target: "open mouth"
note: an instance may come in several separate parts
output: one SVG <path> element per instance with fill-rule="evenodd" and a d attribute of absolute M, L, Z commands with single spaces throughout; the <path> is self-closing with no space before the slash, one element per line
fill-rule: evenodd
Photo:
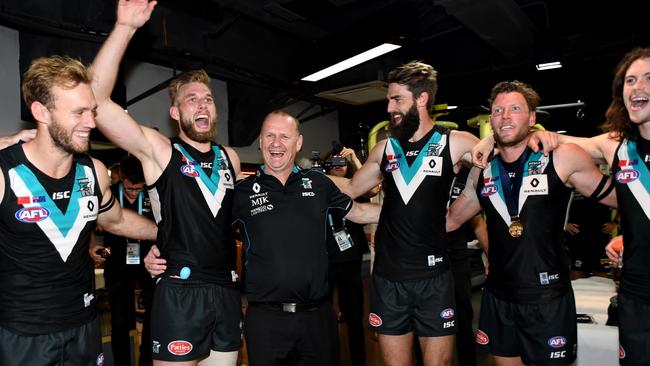
<path fill-rule="evenodd" d="M 195 124 L 197 128 L 206 130 L 210 128 L 210 123 L 209 116 L 206 114 L 203 114 L 195 116 L 194 120 L 194 124 Z"/>
<path fill-rule="evenodd" d="M 90 136 L 90 131 L 77 131 L 76 133 L 75 131 L 75 136 L 83 140 L 88 141 Z"/>
<path fill-rule="evenodd" d="M 640 110 L 644 108 L 645 108 L 649 101 L 650 100 L 646 97 L 632 97 L 630 101 L 630 108 L 633 110 Z"/>

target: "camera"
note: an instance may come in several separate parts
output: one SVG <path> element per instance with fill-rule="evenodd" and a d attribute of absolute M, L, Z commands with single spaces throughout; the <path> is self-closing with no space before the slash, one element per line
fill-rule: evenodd
<path fill-rule="evenodd" d="M 319 151 L 312 151 L 312 159 L 311 157 L 312 164 L 312 168 L 319 168 L 325 170 L 332 168 L 332 167 L 343 166 L 347 165 L 347 159 L 339 155 L 343 149 L 343 145 L 338 142 L 334 141 L 332 143 L 333 148 L 330 157 L 326 160 L 321 160 Z"/>
<path fill-rule="evenodd" d="M 111 253 L 110 248 L 100 248 L 96 250 L 95 253 L 103 258 L 107 258 Z"/>

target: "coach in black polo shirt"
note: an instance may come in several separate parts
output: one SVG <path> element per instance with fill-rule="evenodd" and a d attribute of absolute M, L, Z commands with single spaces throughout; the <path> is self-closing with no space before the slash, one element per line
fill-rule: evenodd
<path fill-rule="evenodd" d="M 378 219 L 379 207 L 355 203 L 338 189 L 322 172 L 315 170 L 300 170 L 293 162 L 302 142 L 298 120 L 285 112 L 276 110 L 267 116 L 262 127 L 260 142 L 264 163 L 256 174 L 236 184 L 233 216 L 234 224 L 240 228 L 245 247 L 246 293 L 249 305 L 245 321 L 245 331 L 249 360 L 252 366 L 284 364 L 289 365 L 336 365 L 338 361 L 338 341 L 335 317 L 327 298 L 328 259 L 326 242 L 327 214 L 329 210 L 340 210 L 347 214 L 345 218 L 361 223 L 374 222 Z"/>

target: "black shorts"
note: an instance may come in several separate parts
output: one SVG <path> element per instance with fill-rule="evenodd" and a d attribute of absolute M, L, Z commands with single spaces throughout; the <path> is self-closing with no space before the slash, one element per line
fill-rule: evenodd
<path fill-rule="evenodd" d="M 64 365 L 104 366 L 104 356 L 101 343 L 99 319 L 95 319 L 79 327 L 59 332 L 44 335 L 28 336 L 19 335 L 4 328 L 0 327 L 0 365 L 59 365 L 61 360 L 65 360 Z"/>
<path fill-rule="evenodd" d="M 223 352 L 237 351 L 240 347 L 242 338 L 241 327 L 241 294 L 237 288 L 214 284 L 196 280 L 186 280 L 166 277 L 159 280 L 155 287 L 151 316 L 152 357 L 156 360 L 169 361 L 187 361 L 200 359 L 208 356 L 211 350 Z"/>
<path fill-rule="evenodd" d="M 249 304 L 244 324 L 247 349 L 250 365 L 256 366 L 291 365 L 332 366 L 339 364 L 338 349 L 338 336 L 335 315 L 329 303 L 325 302 L 319 305 L 316 310 L 291 313 L 284 312 L 261 305 Z"/>
<path fill-rule="evenodd" d="M 630 366 L 637 365 L 650 365 L 650 304 L 639 301 L 631 296 L 624 293 L 620 293 L 618 301 L 619 339 L 620 346 L 619 349 L 619 359 L 620 365 Z"/>
<path fill-rule="evenodd" d="M 381 334 L 392 335 L 400 335 L 412 332 L 421 337 L 433 337 L 453 335 L 457 332 L 456 316 L 453 278 L 450 270 L 429 278 L 407 281 L 391 281 L 374 274 L 372 278 L 369 323 L 375 331 Z"/>
<path fill-rule="evenodd" d="M 493 295 L 489 290 L 484 290 L 482 300 L 480 312 L 479 325 L 476 336 L 477 343 L 487 346 L 489 352 L 496 356 L 507 357 L 515 357 L 520 356 L 525 364 L 546 365 L 567 365 L 575 362 L 577 350 L 577 330 L 575 300 L 572 290 L 547 302 L 539 303 L 515 303 L 502 300 Z"/>

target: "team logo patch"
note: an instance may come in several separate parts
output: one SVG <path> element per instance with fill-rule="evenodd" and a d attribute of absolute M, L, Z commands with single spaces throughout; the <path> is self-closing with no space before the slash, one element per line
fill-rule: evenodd
<path fill-rule="evenodd" d="M 172 354 L 176 355 L 177 356 L 182 356 L 187 354 L 191 352 L 193 348 L 193 346 L 190 342 L 183 340 L 177 340 L 169 343 L 167 347 L 168 351 Z"/>
<path fill-rule="evenodd" d="M 386 156 L 387 162 L 387 163 L 384 169 L 387 172 L 391 172 L 400 168 L 400 164 L 398 160 L 401 156 L 401 154 L 391 155 L 393 154 L 391 154 Z"/>
<path fill-rule="evenodd" d="M 482 331 L 483 330 L 478 329 L 476 335 L 476 342 L 481 345 L 487 345 L 489 342 L 489 338 L 487 334 Z"/>
<path fill-rule="evenodd" d="M 624 359 L 626 355 L 624 348 L 619 343 L 619 359 Z"/>
<path fill-rule="evenodd" d="M 444 319 L 449 319 L 453 318 L 455 314 L 453 309 L 452 308 L 448 308 L 441 311 L 440 316 Z"/>
<path fill-rule="evenodd" d="M 303 189 L 312 189 L 312 180 L 308 178 L 302 178 L 302 185 Z"/>
<path fill-rule="evenodd" d="M 194 166 L 190 164 L 186 164 L 186 165 L 181 166 L 180 170 L 182 174 L 188 177 L 193 178 L 199 177 L 200 173 L 196 170 Z"/>
<path fill-rule="evenodd" d="M 615 178 L 619 183 L 626 184 L 636 180 L 639 178 L 639 173 L 637 170 L 633 169 L 625 169 L 618 171 Z"/>
<path fill-rule="evenodd" d="M 103 366 L 104 364 L 104 354 L 102 353 L 100 353 L 97 358 L 96 361 L 96 365 L 99 366 Z"/>
<path fill-rule="evenodd" d="M 564 347 L 567 343 L 567 341 L 565 337 L 561 336 L 554 336 L 556 337 L 549 338 L 547 342 L 550 347 L 555 348 L 560 348 Z"/>
<path fill-rule="evenodd" d="M 43 220 L 48 218 L 50 215 L 50 211 L 43 207 L 38 206 L 36 207 L 26 207 L 20 210 L 15 213 L 15 218 L 20 221 L 24 223 L 35 223 Z"/>
<path fill-rule="evenodd" d="M 378 327 L 382 325 L 382 320 L 378 315 L 374 313 L 370 313 L 369 316 L 369 324 L 374 327 Z"/>

